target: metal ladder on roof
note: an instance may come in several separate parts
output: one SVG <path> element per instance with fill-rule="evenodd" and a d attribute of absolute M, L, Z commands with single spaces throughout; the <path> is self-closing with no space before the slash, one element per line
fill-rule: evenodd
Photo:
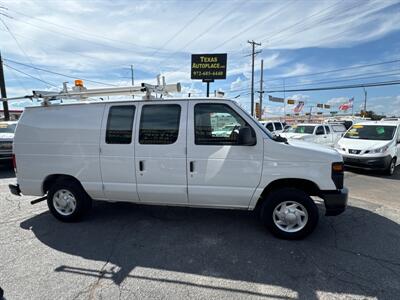
<path fill-rule="evenodd" d="M 181 83 L 171 84 L 166 84 L 164 75 L 162 78 L 162 83 L 160 74 L 157 78 L 157 84 L 155 85 L 143 83 L 139 86 L 113 87 L 109 88 L 103 88 L 89 89 L 85 87 L 82 80 L 75 80 L 75 84 L 70 90 L 68 87 L 66 82 L 63 83 L 63 88 L 60 92 L 46 91 L 32 91 L 32 95 L 27 95 L 18 97 L 6 98 L 0 98 L 0 101 L 8 101 L 32 99 L 42 99 L 42 105 L 45 106 L 50 105 L 52 101 L 65 99 L 86 100 L 91 97 L 110 96 L 124 96 L 142 95 L 142 100 L 148 100 L 161 99 L 165 96 L 170 96 L 170 93 L 181 92 Z M 158 94 L 159 98 L 156 98 Z"/>

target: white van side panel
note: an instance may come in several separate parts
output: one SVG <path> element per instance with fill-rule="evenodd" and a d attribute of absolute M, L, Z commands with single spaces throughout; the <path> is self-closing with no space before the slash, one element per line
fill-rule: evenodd
<path fill-rule="evenodd" d="M 90 196 L 96 199 L 104 199 L 99 163 L 99 144 L 101 124 L 104 108 L 104 104 L 76 105 L 70 105 L 27 108 L 20 119 L 16 132 L 14 142 L 14 152 L 16 156 L 18 182 L 23 194 L 30 195 L 43 195 L 42 185 L 47 176 L 55 174 L 61 174 L 70 175 L 78 179 Z"/>
<path fill-rule="evenodd" d="M 336 186 L 331 178 L 331 168 L 326 154 L 319 151 L 314 151 L 317 146 L 310 143 L 302 142 L 296 142 L 304 145 L 300 148 L 283 143 L 278 143 L 266 138 L 264 141 L 264 150 L 263 169 L 261 181 L 254 194 L 249 204 L 249 210 L 254 209 L 261 194 L 266 187 L 271 183 L 280 179 L 301 179 L 310 181 L 316 184 L 320 190 L 335 190 Z M 334 152 L 337 156 L 336 162 L 342 161 L 341 156 L 332 149 L 326 148 L 324 152 Z M 308 151 L 304 151 L 304 147 L 309 147 Z M 294 144 L 293 140 L 291 143 Z"/>

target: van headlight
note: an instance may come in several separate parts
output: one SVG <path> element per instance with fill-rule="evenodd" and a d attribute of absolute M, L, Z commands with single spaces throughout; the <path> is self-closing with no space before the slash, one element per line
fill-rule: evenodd
<path fill-rule="evenodd" d="M 389 147 L 388 145 L 375 149 L 373 149 L 369 152 L 372 153 L 383 153 L 387 151 Z"/>

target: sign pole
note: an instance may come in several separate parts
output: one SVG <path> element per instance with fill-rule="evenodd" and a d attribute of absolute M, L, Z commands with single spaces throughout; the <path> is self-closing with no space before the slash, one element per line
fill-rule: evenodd
<path fill-rule="evenodd" d="M 210 85 L 210 81 L 207 81 L 207 90 L 206 94 L 207 98 L 209 97 Z"/>

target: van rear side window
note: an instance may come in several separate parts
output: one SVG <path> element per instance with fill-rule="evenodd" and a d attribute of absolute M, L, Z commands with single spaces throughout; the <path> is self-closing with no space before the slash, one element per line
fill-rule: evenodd
<path fill-rule="evenodd" d="M 139 144 L 172 144 L 176 142 L 179 132 L 179 128 L 181 108 L 180 105 L 174 104 L 163 104 L 159 105 L 144 105 L 142 109 L 139 132 Z"/>
<path fill-rule="evenodd" d="M 132 140 L 133 123 L 135 111 L 135 106 L 112 106 L 109 111 L 107 123 L 106 136 L 106 144 L 130 144 Z"/>

